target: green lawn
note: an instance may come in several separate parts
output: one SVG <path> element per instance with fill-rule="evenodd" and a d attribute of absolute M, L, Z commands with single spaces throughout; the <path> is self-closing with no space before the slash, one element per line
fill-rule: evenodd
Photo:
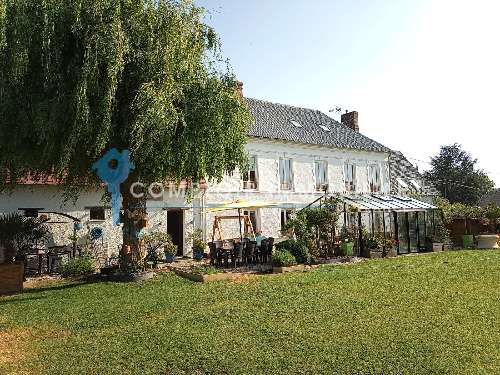
<path fill-rule="evenodd" d="M 239 282 L 193 283 L 172 274 L 165 274 L 142 284 L 97 283 L 93 284 L 60 283 L 29 291 L 19 296 L 0 298 L 0 373 L 95 374 L 187 374 L 220 373 L 385 374 L 500 374 L 500 250 L 448 252 L 370 261 L 350 265 L 328 266 L 304 273 L 255 277 Z"/>

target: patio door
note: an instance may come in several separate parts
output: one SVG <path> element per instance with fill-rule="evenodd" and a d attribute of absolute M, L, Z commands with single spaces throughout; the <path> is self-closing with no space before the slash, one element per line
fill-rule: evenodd
<path fill-rule="evenodd" d="M 167 210 L 167 232 L 172 238 L 173 243 L 177 246 L 178 250 L 177 252 L 177 256 L 183 256 L 184 238 L 184 210 Z"/>

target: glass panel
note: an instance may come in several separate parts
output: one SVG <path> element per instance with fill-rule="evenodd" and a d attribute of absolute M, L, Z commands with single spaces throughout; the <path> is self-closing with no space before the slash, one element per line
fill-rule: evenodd
<path fill-rule="evenodd" d="M 398 223 L 399 229 L 399 237 L 400 249 L 400 253 L 408 253 L 407 228 L 406 221 L 406 217 L 405 213 L 398 213 L 397 216 Z"/>
<path fill-rule="evenodd" d="M 409 212 L 408 215 L 410 234 L 410 250 L 412 251 L 416 251 L 417 249 L 417 229 L 416 216 L 415 212 Z"/>
<path fill-rule="evenodd" d="M 428 235 L 426 232 L 426 227 L 425 216 L 427 216 L 428 215 L 424 212 L 418 212 L 418 216 L 419 234 L 419 242 L 421 247 L 425 246 L 425 239 Z"/>

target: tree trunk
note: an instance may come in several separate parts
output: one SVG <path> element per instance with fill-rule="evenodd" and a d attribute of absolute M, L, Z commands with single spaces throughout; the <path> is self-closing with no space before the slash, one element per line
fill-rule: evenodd
<path fill-rule="evenodd" d="M 122 197 L 122 203 L 123 213 L 121 216 L 123 225 L 122 229 L 123 237 L 123 244 L 120 257 L 121 261 L 120 268 L 127 272 L 133 272 L 143 270 L 144 266 L 145 251 L 143 238 L 145 229 L 148 221 L 146 207 L 146 189 L 142 189 L 137 187 L 132 191 L 133 184 L 138 181 L 138 177 L 136 173 L 131 173 L 126 181 L 120 185 L 120 189 Z M 137 194 L 144 194 L 139 198 L 133 195 L 133 191 Z"/>

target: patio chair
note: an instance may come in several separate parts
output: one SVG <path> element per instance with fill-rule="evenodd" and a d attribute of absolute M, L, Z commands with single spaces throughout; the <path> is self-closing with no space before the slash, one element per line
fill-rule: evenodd
<path fill-rule="evenodd" d="M 259 259 L 261 263 L 266 263 L 267 261 L 268 250 L 268 246 L 269 240 L 268 239 L 264 239 L 261 241 L 261 245 L 258 248 L 258 253 Z"/>
<path fill-rule="evenodd" d="M 249 241 L 246 243 L 244 256 L 245 258 L 245 264 L 248 264 L 249 259 L 251 264 L 255 262 L 256 252 L 256 242 L 254 241 Z"/>
<path fill-rule="evenodd" d="M 217 251 L 216 244 L 213 242 L 209 242 L 208 245 L 209 249 L 209 253 L 210 265 L 211 265 L 215 266 L 217 262 Z"/>
<path fill-rule="evenodd" d="M 232 253 L 232 260 L 234 268 L 236 268 L 239 261 L 241 265 L 242 261 L 243 263 L 243 244 L 239 243 L 235 243 L 234 246 Z"/>

